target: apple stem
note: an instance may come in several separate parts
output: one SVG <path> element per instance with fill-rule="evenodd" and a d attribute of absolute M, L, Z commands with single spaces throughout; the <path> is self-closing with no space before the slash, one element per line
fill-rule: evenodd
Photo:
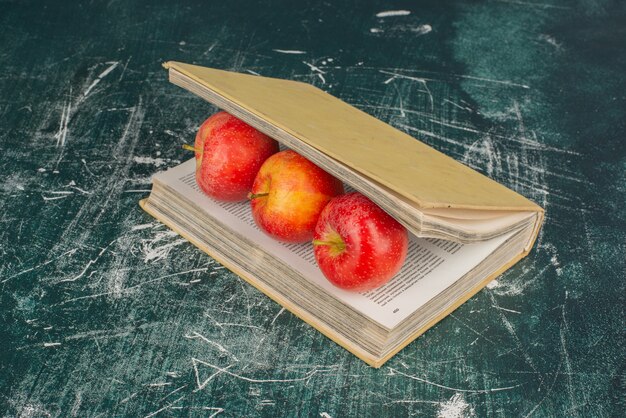
<path fill-rule="evenodd" d="M 317 240 L 313 240 L 312 242 L 314 246 L 325 245 L 332 245 L 333 243 L 327 241 Z"/>
<path fill-rule="evenodd" d="M 190 151 L 199 152 L 196 148 L 192 146 L 187 144 L 183 144 L 182 147 L 184 149 Z"/>
<path fill-rule="evenodd" d="M 315 246 L 325 245 L 326 246 L 331 246 L 335 252 L 339 253 L 345 250 L 346 246 L 344 241 L 340 240 L 322 241 L 324 240 L 313 240 L 312 243 Z"/>
<path fill-rule="evenodd" d="M 249 193 L 247 197 L 248 197 L 249 200 L 252 200 L 256 198 L 268 196 L 270 194 L 268 193 L 259 193 L 255 194 L 253 193 Z"/>

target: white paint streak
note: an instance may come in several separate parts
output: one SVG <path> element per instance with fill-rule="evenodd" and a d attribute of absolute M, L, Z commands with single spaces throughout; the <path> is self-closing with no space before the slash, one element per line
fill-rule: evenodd
<path fill-rule="evenodd" d="M 81 161 L 86 170 L 91 176 L 95 176 L 96 175 L 92 172 L 91 171 L 88 166 L 85 159 L 81 159 Z"/>
<path fill-rule="evenodd" d="M 114 289 L 110 291 L 89 295 L 73 298 L 59 303 L 51 306 L 61 306 L 75 301 L 87 299 L 91 299 L 114 294 L 118 296 L 122 294 L 127 293 L 140 287 L 147 284 L 153 283 L 159 281 L 163 279 L 196 272 L 206 272 L 208 268 L 199 268 L 170 274 L 162 276 L 140 283 L 136 285 L 125 288 L 118 289 Z"/>
<path fill-rule="evenodd" d="M 424 24 L 417 27 L 411 28 L 410 31 L 415 33 L 419 36 L 427 34 L 431 32 L 432 30 L 432 26 L 428 24 Z"/>
<path fill-rule="evenodd" d="M 186 335 L 183 337 L 190 339 L 194 339 L 198 338 L 215 347 L 221 352 L 225 354 L 229 354 L 235 361 L 239 361 L 239 359 L 233 354 L 228 350 L 220 344 L 210 340 L 208 338 L 201 334 L 195 331 L 193 331 L 190 335 Z"/>
<path fill-rule="evenodd" d="M 173 384 L 170 382 L 159 382 L 157 383 L 152 383 L 144 385 L 144 386 L 153 387 L 158 387 L 169 386 Z"/>
<path fill-rule="evenodd" d="M 159 167 L 166 164 L 168 160 L 161 158 L 144 157 L 140 156 L 136 156 L 132 158 L 136 163 L 143 164 L 151 164 L 156 166 Z"/>
<path fill-rule="evenodd" d="M 405 16 L 410 15 L 411 12 L 406 10 L 393 10 L 389 11 L 382 11 L 376 14 L 376 17 L 383 18 L 388 17 Z"/>
<path fill-rule="evenodd" d="M 49 264 L 55 261 L 64 256 L 68 255 L 72 256 L 78 249 L 74 248 L 63 253 L 58 256 L 51 259 L 45 262 L 35 266 L 19 272 L 7 278 L 2 280 L 0 283 L 4 283 L 9 280 L 15 277 L 17 277 L 39 268 Z"/>
<path fill-rule="evenodd" d="M 539 39 L 544 41 L 553 46 L 557 51 L 561 49 L 562 46 L 560 42 L 559 42 L 553 37 L 549 35 L 543 34 L 539 36 Z"/>
<path fill-rule="evenodd" d="M 500 286 L 499 282 L 497 280 L 493 280 L 487 284 L 486 287 L 489 289 L 494 289 Z"/>
<path fill-rule="evenodd" d="M 82 194 L 89 195 L 87 194 L 92 194 L 92 192 L 87 191 L 79 187 L 72 185 L 71 186 L 67 186 L 81 193 Z"/>
<path fill-rule="evenodd" d="M 177 236 L 176 233 L 170 230 L 166 230 L 162 231 L 157 231 L 153 238 L 149 239 L 143 239 L 141 242 L 141 250 L 144 256 L 144 263 L 154 262 L 165 259 L 169 254 L 173 248 L 186 242 L 184 239 L 177 239 L 173 241 L 168 241 L 164 244 L 163 242 L 170 238 Z"/>
<path fill-rule="evenodd" d="M 101 248 L 101 250 L 95 258 L 90 260 L 89 261 L 80 273 L 72 278 L 68 279 L 59 280 L 57 283 L 66 282 L 73 282 L 79 279 L 84 276 L 84 275 L 92 265 L 98 261 L 99 259 L 104 253 L 113 243 L 117 241 L 117 238 L 116 238 L 103 248 Z"/>
<path fill-rule="evenodd" d="M 437 418 L 464 418 L 476 416 L 473 409 L 466 401 L 462 394 L 457 393 L 452 396 L 448 401 L 441 403 L 438 411 Z"/>
<path fill-rule="evenodd" d="M 270 324 L 271 325 L 273 325 L 276 320 L 285 310 L 285 308 L 284 307 L 279 310 L 279 311 L 272 320 Z"/>
<path fill-rule="evenodd" d="M 560 329 L 560 335 L 561 349 L 567 373 L 567 389 L 570 402 L 573 411 L 572 416 L 578 417 L 579 415 L 575 408 L 576 404 L 576 393 L 580 393 L 574 386 L 573 380 L 572 378 L 573 370 L 567 346 L 566 333 L 569 329 L 569 328 L 565 313 L 565 304 L 567 301 L 567 290 L 565 296 L 565 301 L 561 308 L 562 313 L 563 325 Z"/>
<path fill-rule="evenodd" d="M 154 222 L 151 223 L 148 223 L 144 224 L 136 225 L 131 228 L 131 231 L 144 230 L 142 229 L 152 228 L 156 225 L 158 224 Z"/>
<path fill-rule="evenodd" d="M 114 62 L 106 63 L 111 65 L 105 69 L 88 87 L 83 93 L 82 98 L 84 100 L 98 83 L 112 71 L 119 65 L 118 61 Z"/>
<path fill-rule="evenodd" d="M 320 369 L 316 368 L 306 373 L 303 377 L 288 379 L 256 379 L 243 376 L 239 374 L 233 373 L 227 370 L 233 365 L 222 368 L 212 364 L 193 358 L 192 357 L 192 362 L 197 373 L 197 364 L 201 364 L 215 370 L 220 373 L 223 373 L 240 380 L 252 383 L 281 383 L 300 382 L 304 381 L 308 383 L 313 376 L 320 373 L 324 373 L 330 371 L 330 368 L 322 368 Z M 212 379 L 217 373 L 208 378 Z M 205 385 L 206 381 L 202 384 Z"/>
<path fill-rule="evenodd" d="M 468 165 L 473 165 L 472 163 L 476 162 L 479 166 L 481 162 L 486 164 L 485 169 L 490 176 L 493 177 L 496 171 L 501 173 L 501 163 L 499 153 L 489 135 L 484 135 L 478 140 L 474 141 L 464 154 L 463 160 Z"/>
<path fill-rule="evenodd" d="M 463 389 L 451 387 L 433 382 L 418 377 L 413 375 L 406 374 L 395 369 L 389 367 L 388 369 L 389 371 L 388 376 L 400 375 L 426 384 L 445 389 L 458 392 L 471 393 L 487 393 L 510 390 L 518 387 L 524 384 L 513 385 L 515 386 L 480 389 L 476 390 L 470 389 Z"/>
<path fill-rule="evenodd" d="M 49 418 L 53 416 L 48 410 L 46 410 L 44 406 L 40 404 L 29 403 L 20 405 L 20 411 L 19 418 L 36 418 L 47 417 Z"/>
<path fill-rule="evenodd" d="M 491 344 L 495 346 L 499 345 L 489 338 L 483 333 L 476 330 L 465 322 L 457 317 L 453 314 L 450 314 L 451 319 L 452 318 L 477 335 L 481 338 L 482 338 Z M 470 344 L 471 345 L 474 343 Z"/>
<path fill-rule="evenodd" d="M 187 395 L 184 395 L 167 405 L 161 408 L 156 411 L 145 416 L 144 418 L 149 418 L 158 414 L 161 412 L 170 408 L 175 404 L 184 398 Z"/>
<path fill-rule="evenodd" d="M 534 7 L 544 9 L 553 9 L 568 10 L 572 8 L 570 7 L 550 4 L 548 3 L 539 3 L 531 2 L 516 0 L 494 0 L 503 3 L 525 6 Z"/>
<path fill-rule="evenodd" d="M 557 275 L 557 276 L 561 276 L 562 274 L 561 262 L 559 260 L 557 247 L 550 243 L 546 243 L 542 245 L 542 248 L 545 248 L 547 252 L 551 254 L 550 262 L 551 264 L 554 268 Z"/>
<path fill-rule="evenodd" d="M 75 417 L 79 415 L 78 414 L 80 407 L 82 403 L 82 392 L 78 391 L 76 395 L 74 404 L 70 412 L 71 416 Z"/>
<path fill-rule="evenodd" d="M 197 389 L 193 392 L 198 391 L 204 389 L 206 386 L 213 378 L 222 373 L 222 371 L 232 367 L 232 365 L 227 366 L 227 367 L 222 370 L 215 372 L 202 382 L 200 382 L 199 372 L 198 369 L 197 365 L 200 361 L 194 358 L 192 358 L 192 365 L 194 369 L 195 376 L 197 385 Z"/>
<path fill-rule="evenodd" d="M 414 77 L 401 74 L 382 70 L 379 70 L 380 73 L 387 74 L 392 76 L 392 78 L 385 81 L 384 83 L 386 84 L 396 78 L 401 78 L 419 82 L 424 86 L 425 90 L 424 92 L 428 94 L 431 107 L 431 112 L 434 112 L 434 101 L 433 96 L 427 84 L 428 79 L 419 77 Z"/>
<path fill-rule="evenodd" d="M 321 80 L 324 85 L 326 82 L 325 78 L 324 78 L 323 74 L 327 74 L 325 72 L 316 66 L 310 63 L 303 61 L 302 62 L 310 68 Z"/>
<path fill-rule="evenodd" d="M 277 49 L 273 49 L 274 52 L 282 53 L 283 54 L 294 54 L 299 55 L 308 53 L 306 51 L 296 50 L 289 50 Z"/>
<path fill-rule="evenodd" d="M 72 109 L 72 103 L 71 99 L 72 93 L 72 89 L 70 85 L 70 89 L 67 101 L 63 108 L 61 118 L 59 125 L 59 129 L 55 137 L 57 139 L 56 146 L 59 147 L 63 147 L 65 144 L 68 132 L 68 126 L 71 115 Z"/>
<path fill-rule="evenodd" d="M 456 107 L 460 109 L 470 111 L 468 112 L 473 112 L 473 111 L 470 107 L 462 106 L 457 103 L 451 101 L 447 99 L 443 99 L 443 102 L 446 102 L 451 104 Z"/>
<path fill-rule="evenodd" d="M 488 78 L 457 74 L 449 73 L 447 76 L 465 79 L 488 82 L 505 85 L 527 89 L 531 89 L 528 85 L 516 83 L 511 81 L 505 80 L 490 79 Z M 382 73 L 385 74 L 395 75 L 400 78 L 404 78 L 419 81 L 427 80 L 430 81 L 445 81 L 443 80 L 437 80 L 426 78 L 421 78 L 384 70 L 377 70 Z"/>
<path fill-rule="evenodd" d="M 216 411 L 207 418 L 212 418 L 225 411 L 223 408 L 217 407 L 203 407 L 204 410 Z"/>
<path fill-rule="evenodd" d="M 500 306 L 492 305 L 492 307 L 508 312 L 519 314 L 522 312 L 514 310 L 501 307 Z"/>
<path fill-rule="evenodd" d="M 46 201 L 52 201 L 57 200 L 64 199 L 70 196 L 71 195 L 64 195 L 62 196 L 58 196 L 52 197 L 42 196 L 43 200 Z"/>

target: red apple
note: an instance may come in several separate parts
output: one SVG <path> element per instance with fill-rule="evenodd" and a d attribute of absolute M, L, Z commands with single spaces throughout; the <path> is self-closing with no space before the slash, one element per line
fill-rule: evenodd
<path fill-rule="evenodd" d="M 249 196 L 254 220 L 261 229 L 274 238 L 286 242 L 304 242 L 312 239 L 315 226 L 320 213 L 329 200 L 343 192 L 343 186 L 341 182 L 305 158 L 291 150 L 286 150 L 270 156 L 261 167 L 256 177 Z"/>
<path fill-rule="evenodd" d="M 213 198 L 223 201 L 237 201 L 244 200 L 252 186 L 256 174 L 265 160 L 279 150 L 278 143 L 266 135 L 224 111 L 220 111 L 207 119 L 201 126 L 196 136 L 194 147 L 184 146 L 184 148 L 195 151 L 196 163 L 196 180 L 201 190 Z"/>
<path fill-rule="evenodd" d="M 323 210 L 316 225 L 313 243 L 315 257 L 321 270 L 327 279 L 336 286 L 350 291 L 367 291 L 382 285 L 391 279 L 400 269 L 407 255 L 408 241 L 408 232 L 402 225 L 362 194 L 355 192 L 337 197 L 331 200 Z"/>

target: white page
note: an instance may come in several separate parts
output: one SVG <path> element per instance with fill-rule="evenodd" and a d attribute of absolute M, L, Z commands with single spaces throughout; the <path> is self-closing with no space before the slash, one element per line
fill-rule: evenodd
<path fill-rule="evenodd" d="M 450 217 L 426 215 L 430 221 L 435 221 L 440 224 L 456 229 L 461 229 L 468 233 L 486 233 L 490 231 L 500 230 L 523 221 L 531 218 L 537 214 L 534 212 L 509 212 L 506 214 L 498 217 L 477 219 L 455 219 Z"/>
<path fill-rule="evenodd" d="M 474 244 L 461 244 L 444 240 L 418 238 L 410 234 L 409 252 L 402 270 L 385 285 L 372 291 L 360 293 L 351 292 L 340 289 L 331 284 L 323 275 L 316 264 L 311 243 L 297 244 L 287 244 L 276 241 L 263 233 L 253 222 L 249 202 L 228 203 L 218 202 L 202 193 L 197 187 L 194 174 L 196 162 L 192 159 L 165 172 L 154 175 L 158 180 L 176 190 L 207 213 L 242 236 L 250 240 L 259 247 L 279 258 L 313 283 L 322 288 L 347 305 L 369 317 L 384 327 L 391 329 L 476 266 L 508 238 L 512 233 L 483 242 Z"/>

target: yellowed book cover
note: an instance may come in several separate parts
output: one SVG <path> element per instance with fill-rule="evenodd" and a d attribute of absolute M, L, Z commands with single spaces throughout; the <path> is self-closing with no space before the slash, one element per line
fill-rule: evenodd
<path fill-rule="evenodd" d="M 186 76 L 208 89 L 221 98 L 212 103 L 224 108 L 223 103 L 228 102 L 230 107 L 238 110 L 234 115 L 250 121 L 252 125 L 263 131 L 271 127 L 273 137 L 280 141 L 283 135 L 292 136 L 394 191 L 420 207 L 427 208 L 445 208 L 542 211 L 540 207 L 526 198 L 389 125 L 307 83 L 236 73 L 176 62 L 167 62 L 164 66 L 168 69 Z"/>

